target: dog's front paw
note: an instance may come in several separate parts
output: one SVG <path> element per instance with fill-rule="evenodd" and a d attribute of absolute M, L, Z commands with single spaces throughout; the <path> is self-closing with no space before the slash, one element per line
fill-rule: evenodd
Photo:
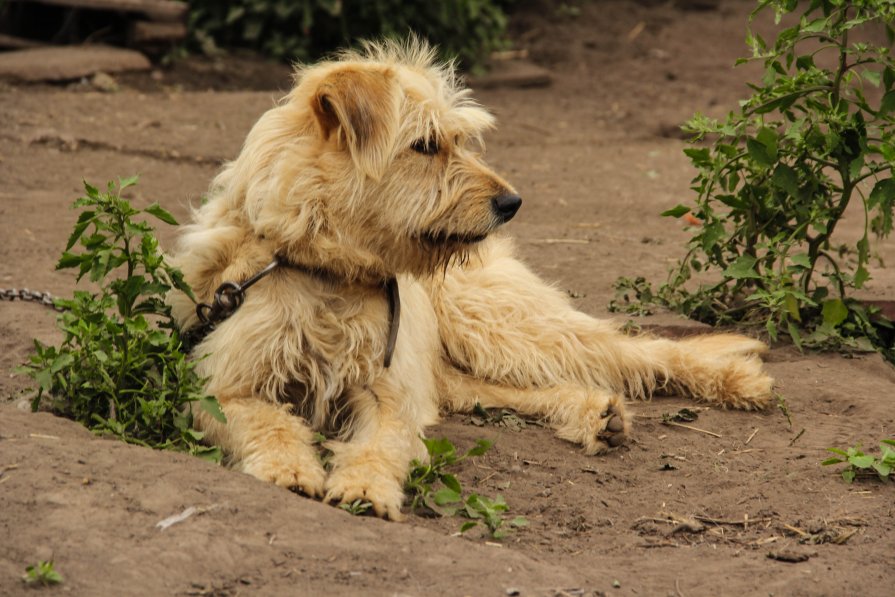
<path fill-rule="evenodd" d="M 377 516 L 395 521 L 403 520 L 401 509 L 404 499 L 403 486 L 393 475 L 372 463 L 365 464 L 352 464 L 335 468 L 325 483 L 326 494 L 324 501 L 334 504 L 349 504 L 357 500 L 370 502 L 374 511 Z"/>
<path fill-rule="evenodd" d="M 625 410 L 622 396 L 594 389 L 582 402 L 567 411 L 566 421 L 557 427 L 557 435 L 561 438 L 582 445 L 587 454 L 597 454 L 622 445 L 626 442 L 630 429 L 630 420 Z"/>
<path fill-rule="evenodd" d="M 257 478 L 311 497 L 319 497 L 323 496 L 326 474 L 315 453 L 310 449 L 304 454 L 298 454 L 293 452 L 263 453 L 251 456 L 244 460 L 239 468 L 244 472 Z"/>

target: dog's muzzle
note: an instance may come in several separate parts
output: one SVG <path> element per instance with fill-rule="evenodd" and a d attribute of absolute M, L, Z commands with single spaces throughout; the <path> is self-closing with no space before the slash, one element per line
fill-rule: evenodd
<path fill-rule="evenodd" d="M 522 203 L 522 199 L 517 195 L 506 193 L 492 198 L 491 203 L 492 209 L 500 224 L 506 223 L 514 217 Z"/>

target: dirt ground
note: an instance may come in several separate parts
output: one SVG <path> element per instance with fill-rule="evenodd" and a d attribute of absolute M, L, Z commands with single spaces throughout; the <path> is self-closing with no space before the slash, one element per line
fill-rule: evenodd
<path fill-rule="evenodd" d="M 404 524 L 351 515 L 187 455 L 157 452 L 98 438 L 72 422 L 21 408 L 29 380 L 8 372 L 26 359 L 33 338 L 57 340 L 52 313 L 33 304 L 0 302 L 0 560 L 0 595 L 32 594 L 20 580 L 26 566 L 52 558 L 65 583 L 46 592 L 80 595 L 676 595 L 891 595 L 895 578 L 895 485 L 872 482 L 845 484 L 834 470 L 819 466 L 827 447 L 862 444 L 875 451 L 877 440 L 895 435 L 895 369 L 876 356 L 801 354 L 790 346 L 775 346 L 766 363 L 792 419 L 775 407 L 759 414 L 703 408 L 693 425 L 710 433 L 662 425 L 662 415 L 694 404 L 676 396 L 629 405 L 637 417 L 631 443 L 607 456 L 588 457 L 539 426 L 479 426 L 467 416 L 452 416 L 430 432 L 466 447 L 482 436 L 496 442 L 492 452 L 459 467 L 462 486 L 489 495 L 499 494 L 531 524 L 496 545 L 474 531 L 458 538 L 459 519 L 410 517 Z M 486 90 L 476 96 L 498 116 L 501 128 L 487 139 L 489 160 L 518 187 L 526 202 L 509 229 L 518 239 L 522 255 L 538 272 L 570 292 L 581 310 L 604 317 L 615 277 L 639 275 L 660 281 L 688 238 L 680 224 L 657 214 L 688 198 L 692 175 L 676 126 L 695 111 L 723 115 L 745 92 L 744 81 L 756 71 L 730 66 L 746 50 L 743 40 L 751 1 L 725 0 L 714 11 L 683 10 L 672 3 L 605 1 L 583 3 L 580 15 L 532 9 L 512 23 L 516 47 L 529 49 L 533 60 L 550 69 L 555 81 L 547 88 Z M 222 161 L 235 156 L 249 127 L 289 84 L 287 68 L 234 58 L 215 61 L 192 60 L 155 75 L 120 76 L 121 91 L 104 94 L 79 84 L 66 87 L 0 85 L 0 288 L 24 286 L 64 294 L 73 288 L 72 274 L 52 270 L 76 216 L 67 206 L 79 195 L 82 179 L 97 183 L 138 172 L 142 178 L 132 197 L 141 206 L 157 200 L 183 221 Z M 697 326 L 668 313 L 638 321 L 666 334 Z M 892 299 L 895 287 L 893 270 L 877 269 L 867 295 Z M 192 506 L 192 517 L 163 531 L 155 524 Z M 891 242 L 878 249 L 893 262 Z M 175 231 L 162 230 L 162 240 L 170 245 Z M 799 561 L 771 559 L 771 553 Z"/>

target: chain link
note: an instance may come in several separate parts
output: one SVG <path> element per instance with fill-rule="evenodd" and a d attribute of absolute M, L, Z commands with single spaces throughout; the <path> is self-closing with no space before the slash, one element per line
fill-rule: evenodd
<path fill-rule="evenodd" d="M 5 300 L 12 301 L 17 300 L 34 302 L 61 312 L 63 309 L 55 305 L 52 295 L 48 292 L 32 291 L 26 288 L 20 289 L 4 289 L 0 288 L 0 300 Z"/>

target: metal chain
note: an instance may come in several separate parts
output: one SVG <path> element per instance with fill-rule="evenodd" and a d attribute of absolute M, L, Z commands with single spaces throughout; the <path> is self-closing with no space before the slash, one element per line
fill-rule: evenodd
<path fill-rule="evenodd" d="M 26 288 L 20 289 L 4 289 L 0 288 L 0 300 L 5 300 L 12 301 L 17 300 L 34 302 L 61 312 L 63 309 L 55 305 L 53 297 L 49 292 L 32 291 Z"/>

